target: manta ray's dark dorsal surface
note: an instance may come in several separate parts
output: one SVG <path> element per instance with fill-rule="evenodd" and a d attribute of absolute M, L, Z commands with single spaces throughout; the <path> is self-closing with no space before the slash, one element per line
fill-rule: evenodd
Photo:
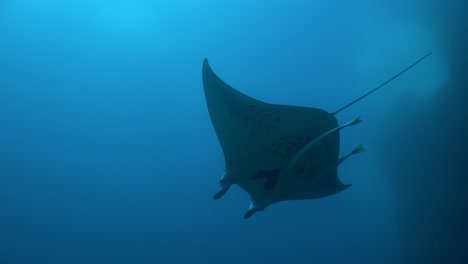
<path fill-rule="evenodd" d="M 225 172 L 220 181 L 221 187 L 213 198 L 218 199 L 224 195 L 232 184 L 236 184 L 250 194 L 251 203 L 244 217 L 246 218 L 276 202 L 289 200 L 313 199 L 335 194 L 348 188 L 351 184 L 344 184 L 338 179 L 337 166 L 352 155 L 365 151 L 360 144 L 348 154 L 339 159 L 340 143 L 339 130 L 360 123 L 359 117 L 340 126 L 335 117 L 337 113 L 353 104 L 386 84 L 431 54 L 431 52 L 419 60 L 380 86 L 340 109 L 332 113 L 316 108 L 271 104 L 257 100 L 238 91 L 219 78 L 212 70 L 207 60 L 204 60 L 202 73 L 204 90 L 209 113 L 223 152 L 225 160 Z"/>

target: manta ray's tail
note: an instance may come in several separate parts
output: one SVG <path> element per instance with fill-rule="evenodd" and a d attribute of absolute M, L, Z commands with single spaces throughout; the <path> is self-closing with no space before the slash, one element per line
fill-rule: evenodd
<path fill-rule="evenodd" d="M 400 72 L 391 78 L 386 81 L 382 84 L 375 88 L 358 98 L 339 109 L 331 113 L 333 116 L 337 114 L 343 110 L 347 108 L 366 97 L 372 93 L 376 91 L 384 86 L 390 82 L 395 79 L 408 70 L 413 67 L 420 62 L 433 53 L 431 52 L 430 52 L 424 56 L 405 69 Z"/>

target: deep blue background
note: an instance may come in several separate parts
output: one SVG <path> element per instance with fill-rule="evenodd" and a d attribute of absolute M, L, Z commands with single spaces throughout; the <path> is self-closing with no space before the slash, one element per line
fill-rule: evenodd
<path fill-rule="evenodd" d="M 407 231 L 428 218 L 423 214 L 411 215 L 412 210 L 399 210 L 412 198 L 411 194 L 428 190 L 413 188 L 404 191 L 398 186 L 408 186 L 405 181 L 394 181 L 395 167 L 400 169 L 400 153 L 413 153 L 403 160 L 418 159 L 419 145 L 404 141 L 407 131 L 418 131 L 419 126 L 409 121 L 403 124 L 399 118 L 424 112 L 420 105 L 430 108 L 448 86 L 455 71 L 467 72 L 455 63 L 452 44 L 460 34 L 451 34 L 454 24 L 445 22 L 457 17 L 455 1 L 193 1 L 1 0 L 0 5 L 0 263 L 390 263 L 424 261 L 417 255 L 429 254 L 423 242 L 433 237 L 409 236 Z M 338 115 L 341 124 L 361 114 L 365 122 L 342 132 L 342 155 L 362 142 L 368 151 L 345 162 L 339 169 L 341 180 L 354 186 L 338 195 L 318 200 L 277 203 L 246 221 L 242 217 L 249 204 L 249 195 L 234 187 L 219 201 L 211 200 L 224 167 L 224 160 L 206 108 L 201 79 L 201 61 L 207 57 L 215 71 L 227 82 L 241 91 L 259 99 L 274 103 L 317 107 L 333 111 L 383 82 L 429 51 L 435 52 L 431 57 L 371 97 Z M 447 240 L 467 233 L 466 221 L 461 220 L 462 233 L 448 233 Z M 449 246 L 467 250 L 466 239 Z M 465 161 L 462 151 L 457 155 L 462 165 Z M 443 135 L 436 130 L 433 137 L 436 141 Z M 447 213 L 459 212 L 460 206 Z"/>

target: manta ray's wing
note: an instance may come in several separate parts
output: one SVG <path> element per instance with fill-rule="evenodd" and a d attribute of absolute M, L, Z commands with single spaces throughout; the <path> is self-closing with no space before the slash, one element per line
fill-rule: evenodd
<path fill-rule="evenodd" d="M 339 164 L 353 154 L 349 154 L 342 158 L 334 161 L 330 163 L 325 167 L 320 166 L 319 165 L 320 169 L 313 169 L 315 164 L 311 164 L 309 168 L 305 168 L 305 170 L 313 174 L 306 174 L 305 176 L 297 185 L 302 187 L 303 185 L 303 190 L 294 194 L 296 195 L 291 195 L 290 200 L 313 199 L 320 198 L 336 194 L 346 189 L 352 185 L 350 184 L 343 184 L 339 178 L 337 169 Z M 323 150 L 317 149 L 314 154 L 310 155 L 310 161 L 315 161 L 319 156 L 323 154 Z M 307 175 L 312 175 L 313 177 L 307 178 Z"/>
<path fill-rule="evenodd" d="M 238 91 L 227 84 L 214 73 L 205 58 L 203 66 L 203 81 L 206 100 L 212 122 L 224 154 L 225 160 L 226 173 L 222 180 L 222 185 L 237 184 L 247 191 L 255 202 L 266 206 L 276 201 L 295 199 L 308 199 L 304 193 L 299 194 L 298 190 L 304 191 L 304 186 L 298 186 L 301 182 L 308 179 L 299 177 L 302 175 L 291 176 L 286 173 L 289 162 L 296 153 L 310 141 L 337 127 L 338 123 L 334 116 L 323 110 L 314 108 L 269 104 L 250 97 Z M 314 171 L 319 171 L 338 159 L 339 145 L 339 133 L 333 133 L 318 143 L 310 160 Z M 224 194 L 225 190 L 219 195 Z"/>
<path fill-rule="evenodd" d="M 320 198 L 336 194 L 346 189 L 352 185 L 350 184 L 343 184 L 338 176 L 337 167 L 335 167 L 333 171 L 329 172 L 329 174 L 324 176 L 322 181 L 318 182 L 317 185 L 312 187 L 308 193 L 306 199 Z"/>

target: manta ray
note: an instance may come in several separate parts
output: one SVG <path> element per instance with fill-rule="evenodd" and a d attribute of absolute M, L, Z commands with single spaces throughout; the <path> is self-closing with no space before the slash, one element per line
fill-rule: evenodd
<path fill-rule="evenodd" d="M 234 183 L 250 194 L 251 202 L 244 216 L 245 219 L 275 203 L 283 201 L 315 199 L 333 195 L 343 191 L 352 185 L 341 182 L 338 176 L 338 166 L 351 156 L 365 151 L 361 144 L 345 155 L 339 158 L 340 146 L 340 130 L 361 123 L 360 116 L 339 126 L 335 115 L 379 89 L 411 68 L 430 55 L 430 52 L 379 86 L 339 109 L 330 113 L 323 109 L 267 103 L 251 97 L 233 88 L 216 75 L 205 58 L 203 63 L 202 72 L 203 85 L 208 111 L 225 159 L 225 170 L 220 180 L 220 188 L 212 198 L 220 199 Z"/>

